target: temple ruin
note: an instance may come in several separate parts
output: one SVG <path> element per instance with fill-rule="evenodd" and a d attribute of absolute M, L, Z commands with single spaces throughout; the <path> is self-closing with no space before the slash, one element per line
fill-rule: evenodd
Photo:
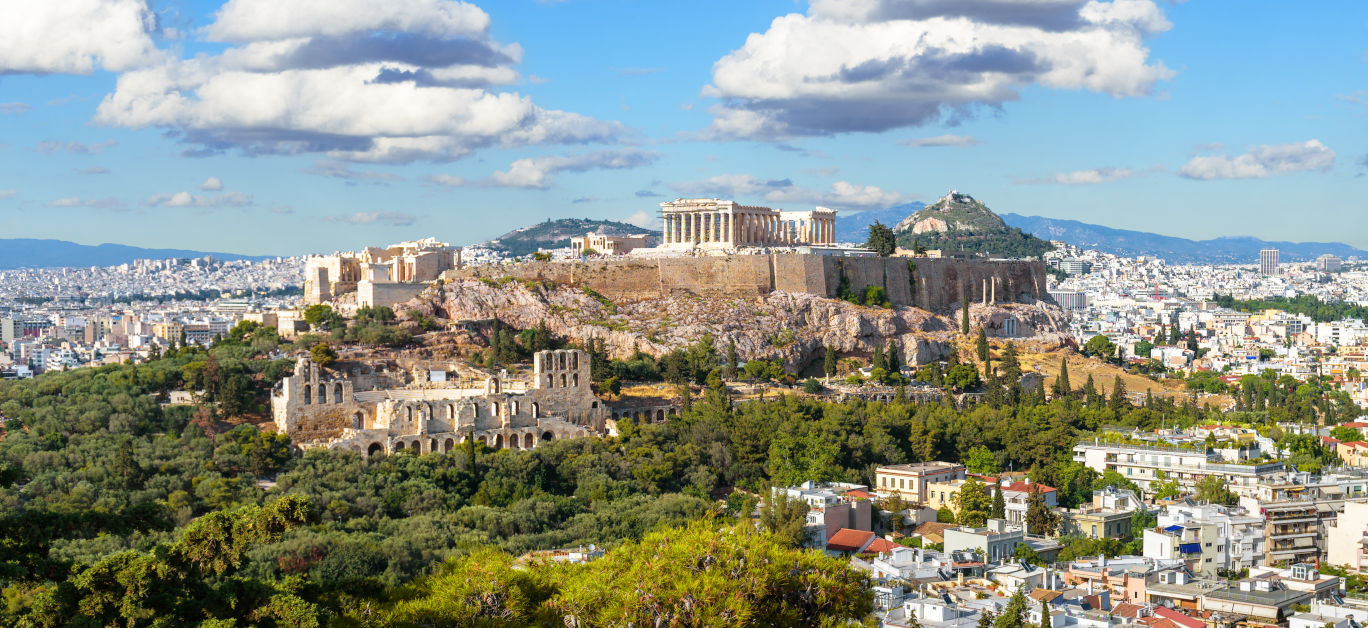
<path fill-rule="evenodd" d="M 590 357 L 578 350 L 537 351 L 530 379 L 490 373 L 481 378 L 464 377 L 453 371 L 417 367 L 401 377 L 376 375 L 359 367 L 351 373 L 327 373 L 308 358 L 299 358 L 293 374 L 286 377 L 272 390 L 272 414 L 278 431 L 288 435 L 301 448 L 323 447 L 352 450 L 368 455 L 408 450 L 419 453 L 447 452 L 470 438 L 492 448 L 529 449 L 556 439 L 605 434 L 608 411 L 590 388 Z"/>

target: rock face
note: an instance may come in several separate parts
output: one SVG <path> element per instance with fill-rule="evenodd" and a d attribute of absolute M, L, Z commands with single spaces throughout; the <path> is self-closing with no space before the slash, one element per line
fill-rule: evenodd
<path fill-rule="evenodd" d="M 969 233 L 991 233 L 1008 231 L 1004 221 L 981 202 L 966 194 L 952 191 L 934 203 L 927 206 L 898 223 L 895 232 L 902 232 L 910 230 L 915 233 L 955 231 Z"/>
<path fill-rule="evenodd" d="M 545 283 L 459 279 L 432 288 L 395 310 L 406 313 L 410 310 L 450 320 L 498 320 L 522 330 L 544 322 L 553 333 L 578 343 L 600 338 L 614 357 L 628 358 L 635 349 L 656 356 L 692 344 L 708 333 L 716 339 L 719 349 L 734 339 L 740 359 L 779 359 L 794 371 L 823 356 L 823 347 L 831 347 L 842 355 L 866 355 L 893 339 L 909 362 L 920 364 L 948 356 L 959 322 L 956 316 L 941 316 L 913 307 L 883 308 L 866 307 L 814 295 L 776 291 L 754 297 L 721 299 L 684 295 L 617 303 L 579 289 Z M 1053 344 L 1064 341 L 1059 327 L 1064 315 L 1058 307 L 1042 303 L 994 306 L 970 305 L 972 324 L 983 325 L 990 337 L 1030 337 Z"/>

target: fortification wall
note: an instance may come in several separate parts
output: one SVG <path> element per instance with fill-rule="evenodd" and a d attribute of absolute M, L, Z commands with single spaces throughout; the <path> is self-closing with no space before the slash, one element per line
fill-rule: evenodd
<path fill-rule="evenodd" d="M 893 257 L 842 257 L 792 253 L 765 255 L 687 256 L 650 259 L 614 259 L 579 262 L 529 262 L 505 265 L 483 265 L 447 271 L 444 276 L 497 280 L 510 277 L 526 281 L 548 282 L 589 288 L 611 299 L 631 301 L 689 294 L 723 298 L 747 298 L 778 291 L 837 297 L 843 278 L 852 292 L 862 293 L 867 286 L 883 286 L 891 305 L 915 306 L 932 311 L 958 307 L 966 293 L 973 302 L 1016 302 L 1046 299 L 1044 263 L 1037 261 L 1005 260 L 969 260 Z"/>

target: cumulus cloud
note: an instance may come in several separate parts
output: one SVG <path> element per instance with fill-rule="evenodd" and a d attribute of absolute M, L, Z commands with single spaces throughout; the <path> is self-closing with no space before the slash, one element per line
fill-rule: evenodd
<path fill-rule="evenodd" d="M 624 222 L 644 229 L 659 230 L 662 228 L 662 223 L 660 218 L 656 213 L 643 210 L 638 210 L 626 218 Z"/>
<path fill-rule="evenodd" d="M 1199 180 L 1260 178 L 1295 172 L 1310 171 L 1328 171 L 1333 165 L 1337 153 L 1316 139 L 1300 143 L 1254 146 L 1246 153 L 1234 156 L 1222 155 L 1194 157 L 1179 170 L 1182 177 Z"/>
<path fill-rule="evenodd" d="M 398 212 L 379 211 L 375 212 L 357 212 L 349 215 L 331 216 L 325 219 L 332 222 L 356 225 L 382 224 L 392 226 L 408 226 L 414 224 L 417 217 L 411 214 Z"/>
<path fill-rule="evenodd" d="M 1018 180 L 1014 183 L 1023 184 L 1054 184 L 1077 185 L 1095 184 L 1129 178 L 1138 174 L 1135 170 L 1124 168 L 1097 168 L 1060 173 L 1047 177 L 1042 178 Z"/>
<path fill-rule="evenodd" d="M 714 196 L 728 198 L 758 199 L 768 203 L 787 203 L 819 205 L 840 208 L 867 208 L 892 206 L 907 198 L 900 193 L 873 186 L 862 186 L 843 181 L 834 182 L 829 190 L 819 190 L 798 186 L 788 179 L 766 180 L 747 174 L 724 174 L 697 181 L 676 182 L 668 184 L 671 189 L 686 196 Z"/>
<path fill-rule="evenodd" d="M 220 179 L 216 177 L 210 176 L 199 186 L 199 189 L 203 191 L 220 191 L 224 189 L 224 185 Z"/>
<path fill-rule="evenodd" d="M 944 134 L 938 136 L 922 138 L 916 138 L 903 141 L 902 144 L 912 147 L 963 147 L 977 145 L 980 141 L 971 136 L 963 135 Z"/>
<path fill-rule="evenodd" d="M 96 199 L 91 199 L 76 197 L 68 197 L 54 200 L 46 204 L 48 207 L 61 208 L 87 207 L 96 208 L 109 208 L 122 206 L 122 204 L 118 199 L 111 197 Z"/>
<path fill-rule="evenodd" d="M 540 189 L 548 189 L 554 182 L 554 175 L 561 172 L 583 172 L 591 170 L 628 169 L 651 164 L 659 158 L 659 153 L 634 149 L 604 150 L 578 154 L 521 159 L 514 161 L 506 171 L 499 171 L 480 181 L 481 185 L 497 187 L 510 187 Z"/>
<path fill-rule="evenodd" d="M 1093 91 L 1121 98 L 1148 95 L 1156 83 L 1174 74 L 1160 62 L 1150 60 L 1144 40 L 1171 27 L 1152 0 L 816 0 L 806 14 L 791 14 L 775 18 L 766 32 L 749 35 L 743 46 L 714 63 L 712 82 L 702 93 L 721 102 L 712 108 L 711 135 L 765 139 L 861 131 L 875 132 L 967 116 L 979 107 L 996 107 L 1015 99 L 1026 86 Z"/>
<path fill-rule="evenodd" d="M 97 123 L 134 128 L 162 127 L 192 147 L 192 155 L 237 150 L 249 155 L 316 153 L 335 160 L 399 163 L 454 160 L 480 148 L 615 141 L 626 132 L 620 124 L 536 106 L 528 97 L 491 88 L 518 82 L 519 45 L 504 45 L 489 37 L 489 15 L 472 4 L 450 0 L 391 0 L 380 4 L 367 0 L 229 0 L 204 32 L 212 39 L 232 44 L 221 53 L 174 61 L 121 74 L 114 92 L 101 101 L 96 116 Z"/>
<path fill-rule="evenodd" d="M 0 21 L 0 75 L 19 73 L 42 74 L 91 74 L 97 66 L 107 70 L 120 71 L 152 63 L 163 57 L 150 36 L 156 28 L 156 19 L 145 0 L 50 0 L 37 2 L 6 2 L 4 9 L 4 19 Z"/>
<path fill-rule="evenodd" d="M 153 195 L 146 200 L 144 204 L 155 207 L 199 207 L 203 208 L 224 207 L 240 207 L 252 204 L 252 196 L 238 192 L 232 192 L 219 195 L 193 195 L 187 192 L 180 192 L 172 194 Z"/>
<path fill-rule="evenodd" d="M 117 141 L 111 139 L 103 142 L 88 144 L 77 142 L 65 142 L 52 140 L 42 141 L 35 146 L 35 150 L 42 153 L 51 154 L 63 152 L 73 154 L 100 154 L 106 149 L 117 145 Z"/>
<path fill-rule="evenodd" d="M 0 104 L 0 115 L 20 115 L 28 111 L 32 108 L 29 104 L 22 102 L 4 102 Z"/>
<path fill-rule="evenodd" d="M 17 194 L 17 189 L 0 189 L 0 200 L 9 199 L 13 197 Z"/>

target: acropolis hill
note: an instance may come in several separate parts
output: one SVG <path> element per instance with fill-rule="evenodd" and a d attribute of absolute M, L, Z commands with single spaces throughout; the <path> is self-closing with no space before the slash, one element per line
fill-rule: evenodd
<path fill-rule="evenodd" d="M 615 301 L 632 301 L 686 295 L 721 298 L 755 297 L 777 291 L 837 298 L 843 283 L 853 292 L 860 293 L 868 286 L 881 286 L 892 306 L 911 306 L 939 313 L 958 306 L 966 299 L 984 304 L 1048 302 L 1044 265 L 1041 261 L 907 257 L 845 257 L 793 252 L 785 253 L 602 259 L 559 262 L 534 262 L 466 267 L 443 272 L 444 279 L 468 278 L 494 280 L 509 277 L 519 280 L 588 288 Z"/>

